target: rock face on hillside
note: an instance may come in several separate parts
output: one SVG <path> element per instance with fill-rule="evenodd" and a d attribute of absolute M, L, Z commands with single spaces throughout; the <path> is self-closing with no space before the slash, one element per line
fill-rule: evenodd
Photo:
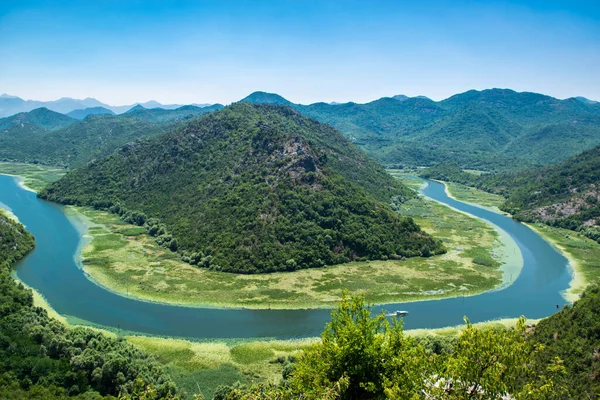
<path fill-rule="evenodd" d="M 399 217 L 391 208 L 390 201 L 399 202 L 413 194 L 350 143 L 335 129 L 302 116 L 288 107 L 237 103 L 223 110 L 191 122 L 185 126 L 157 139 L 127 145 L 113 155 L 72 172 L 40 194 L 44 198 L 64 203 L 90 205 L 122 214 L 124 219 L 145 225 L 158 242 L 180 252 L 189 263 L 225 271 L 251 273 L 301 269 L 341 263 L 358 259 L 382 259 L 435 254 L 443 251 L 441 244 L 423 232 L 411 219 Z"/>

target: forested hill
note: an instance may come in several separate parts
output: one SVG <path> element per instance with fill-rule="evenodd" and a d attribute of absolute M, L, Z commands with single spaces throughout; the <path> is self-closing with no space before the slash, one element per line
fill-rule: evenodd
<path fill-rule="evenodd" d="M 410 219 L 399 217 L 390 206 L 390 202 L 399 202 L 413 194 L 350 143 L 335 129 L 302 116 L 288 107 L 237 103 L 223 110 L 193 121 L 184 127 L 159 138 L 127 145 L 112 155 L 68 174 L 39 195 L 44 198 L 64 203 L 94 205 L 122 214 L 123 218 L 146 227 L 158 242 L 182 253 L 185 260 L 198 265 L 226 271 L 249 273 L 299 269 L 341 263 L 360 258 L 375 259 L 433 254 L 443 251 L 441 244 L 427 235 Z"/>
<path fill-rule="evenodd" d="M 480 91 L 471 90 L 437 102 L 422 97 L 404 98 L 382 98 L 366 104 L 347 103 L 339 104 L 316 103 L 309 105 L 293 104 L 293 108 L 305 115 L 338 128 L 344 135 L 381 163 L 388 165 L 399 164 L 413 166 L 433 165 L 444 161 L 456 161 L 463 167 L 491 170 L 523 169 L 560 162 L 600 143 L 600 107 L 596 104 L 583 102 L 574 98 L 562 100 L 535 93 L 520 93 L 506 89 L 492 89 Z M 252 95 L 243 100 L 250 102 L 263 102 L 263 96 Z"/>
<path fill-rule="evenodd" d="M 60 129 L 68 126 L 76 122 L 76 120 L 68 116 L 49 110 L 46 108 L 39 108 L 29 112 L 19 113 L 12 116 L 0 119 L 0 134 L 4 134 L 10 129 L 16 127 L 22 127 L 29 125 L 39 128 L 50 130 Z"/>
<path fill-rule="evenodd" d="M 588 237 L 600 226 L 600 146 L 584 152 L 562 163 L 540 169 L 518 173 L 501 175 L 484 178 L 487 186 L 508 194 L 508 198 L 503 208 L 523 220 L 540 220 L 569 229 L 581 229 L 588 230 Z M 600 230 L 598 230 L 595 239 L 600 238 Z"/>
<path fill-rule="evenodd" d="M 196 116 L 224 108 L 220 104 L 207 107 L 184 106 L 173 110 L 140 108 L 121 115 L 101 114 L 89 114 L 82 120 L 76 120 L 65 115 L 42 108 L 10 117 L 0 119 L 0 161 L 7 161 L 45 164 L 72 168 L 81 166 L 96 158 L 103 157 L 129 142 L 151 137 L 168 132 L 178 125 Z"/>

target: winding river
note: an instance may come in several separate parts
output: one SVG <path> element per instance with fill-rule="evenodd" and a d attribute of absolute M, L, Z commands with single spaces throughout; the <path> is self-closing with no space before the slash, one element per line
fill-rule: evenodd
<path fill-rule="evenodd" d="M 63 212 L 61 206 L 37 199 L 36 194 L 21 187 L 13 176 L 0 175 L 0 206 L 11 210 L 36 238 L 36 249 L 17 265 L 16 272 L 19 279 L 42 294 L 51 306 L 61 315 L 73 317 L 99 325 L 148 334 L 193 338 L 288 338 L 318 336 L 330 317 L 330 310 L 267 310 L 190 308 L 140 301 L 118 295 L 95 284 L 86 278 L 76 261 L 82 239 L 79 232 Z M 461 324 L 465 315 L 473 322 L 525 315 L 529 318 L 547 317 L 566 302 L 559 293 L 567 288 L 571 278 L 568 261 L 547 242 L 528 227 L 500 214 L 449 198 L 442 183 L 430 182 L 423 190 L 424 195 L 492 223 L 509 234 L 521 250 L 524 263 L 521 273 L 513 284 L 501 290 L 492 291 L 476 296 L 376 306 L 376 310 L 406 310 L 410 313 L 405 319 L 405 328 L 435 328 Z"/>

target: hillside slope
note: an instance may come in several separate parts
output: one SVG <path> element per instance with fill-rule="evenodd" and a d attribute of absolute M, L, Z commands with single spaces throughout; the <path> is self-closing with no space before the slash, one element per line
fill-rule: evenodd
<path fill-rule="evenodd" d="M 478 176 L 465 172 L 455 163 L 444 163 L 421 171 L 420 175 L 425 178 L 456 182 L 472 186 L 491 192 L 500 194 L 507 198 L 501 209 L 512 214 L 515 219 L 529 222 L 538 221 L 568 229 L 581 231 L 587 236 L 600 242 L 600 146 L 591 149 L 560 163 L 546 167 L 511 173 L 489 174 Z"/>
<path fill-rule="evenodd" d="M 399 217 L 388 204 L 392 201 L 399 202 L 413 194 L 329 126 L 317 123 L 286 107 L 237 103 L 223 110 L 191 122 L 184 127 L 154 140 L 127 145 L 115 154 L 70 173 L 40 194 L 43 198 L 64 203 L 92 205 L 120 213 L 125 219 L 146 227 L 158 242 L 182 253 L 188 262 L 225 271 L 250 273 L 300 269 L 340 263 L 360 258 L 375 259 L 435 254 L 443 251 L 441 244 L 424 233 L 411 219 Z"/>
<path fill-rule="evenodd" d="M 14 127 L 23 127 L 26 125 L 32 125 L 38 128 L 49 130 L 53 130 L 66 127 L 76 122 L 76 120 L 68 116 L 49 110 L 46 108 L 39 108 L 28 112 L 20 113 L 12 116 L 0 119 L 0 135 L 2 130 L 7 130 Z"/>
<path fill-rule="evenodd" d="M 486 185 L 498 191 L 503 191 L 508 194 L 508 199 L 503 208 L 513 214 L 519 219 L 528 221 L 539 220 L 570 229 L 600 228 L 600 146 L 573 157 L 562 163 L 544 168 L 512 174 L 501 175 L 484 178 Z"/>

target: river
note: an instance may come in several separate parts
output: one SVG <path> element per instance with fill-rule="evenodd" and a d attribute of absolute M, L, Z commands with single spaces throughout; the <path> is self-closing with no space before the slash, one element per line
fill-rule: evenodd
<path fill-rule="evenodd" d="M 193 308 L 146 302 L 124 297 L 104 289 L 87 279 L 77 263 L 82 238 L 79 232 L 63 212 L 62 206 L 38 199 L 35 193 L 22 188 L 13 176 L 0 175 L 0 206 L 13 212 L 36 238 L 36 249 L 16 266 L 16 274 L 24 283 L 38 291 L 59 314 L 72 317 L 99 325 L 146 334 L 190 338 L 290 338 L 318 336 L 330 318 L 330 310 L 266 310 Z M 405 329 L 424 328 L 436 328 L 461 324 L 465 315 L 473 322 L 524 316 L 535 319 L 549 316 L 566 302 L 560 293 L 567 288 L 571 277 L 568 261 L 545 240 L 525 225 L 513 221 L 510 217 L 449 198 L 442 183 L 430 182 L 422 193 L 426 196 L 492 223 L 509 234 L 514 239 L 522 253 L 524 265 L 520 274 L 513 284 L 501 290 L 487 292 L 476 296 L 375 306 L 375 310 L 405 310 L 410 313 L 405 319 Z"/>

